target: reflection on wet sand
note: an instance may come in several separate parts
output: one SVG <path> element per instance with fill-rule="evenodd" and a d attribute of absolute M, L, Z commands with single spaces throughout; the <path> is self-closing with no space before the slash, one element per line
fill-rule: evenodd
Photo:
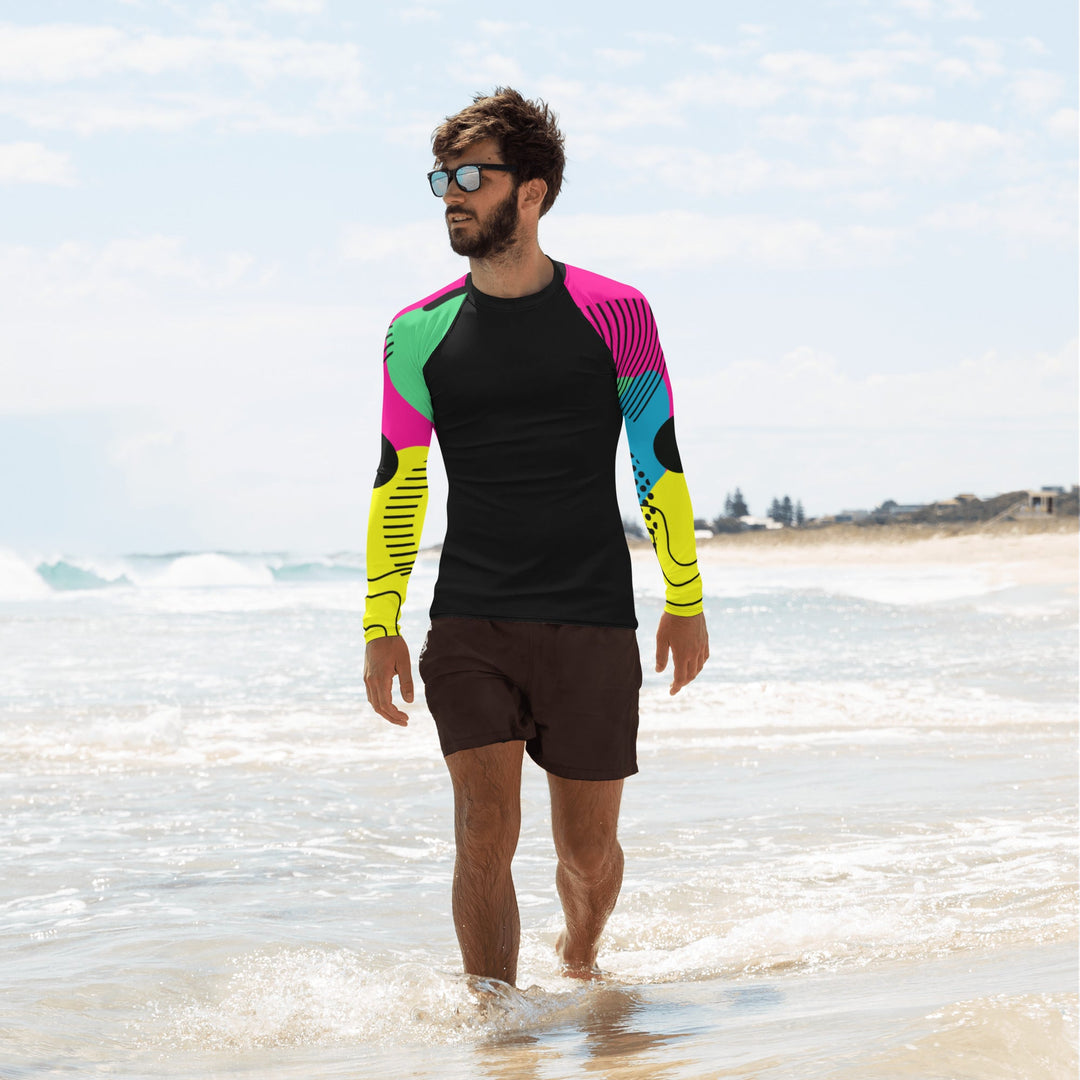
<path fill-rule="evenodd" d="M 579 1006 L 557 1026 L 542 1033 L 518 1033 L 476 1048 L 477 1072 L 494 1080 L 538 1080 L 551 1075 L 546 1066 L 558 1060 L 564 1068 L 569 1061 L 584 1074 L 594 1074 L 619 1080 L 662 1080 L 680 1075 L 693 1060 L 672 1055 L 674 1043 L 691 1035 L 690 1031 L 665 1030 L 667 1019 L 679 1026 L 677 1007 L 657 1008 L 632 989 L 610 985 L 600 985 L 590 989 Z"/>

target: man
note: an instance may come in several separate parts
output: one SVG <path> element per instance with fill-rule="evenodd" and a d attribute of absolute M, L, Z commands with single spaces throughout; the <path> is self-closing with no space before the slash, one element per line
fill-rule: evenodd
<path fill-rule="evenodd" d="M 391 323 L 385 345 L 382 452 L 369 518 L 365 682 L 371 706 L 390 723 L 405 725 L 408 717 L 391 699 L 395 675 L 405 703 L 414 700 L 409 650 L 400 634 L 400 613 L 419 542 L 427 495 L 426 462 L 432 431 L 436 430 L 448 477 L 447 527 L 420 671 L 454 788 L 456 855 L 452 910 L 466 973 L 515 982 L 520 929 L 511 865 L 519 833 L 521 769 L 524 751 L 548 772 L 557 865 L 555 877 L 567 924 L 555 945 L 565 973 L 579 978 L 594 975 L 599 937 L 619 893 L 624 863 L 616 826 L 624 778 L 634 773 L 640 673 L 630 563 L 615 492 L 614 457 L 620 428 L 625 423 L 641 508 L 666 581 L 666 603 L 656 637 L 656 670 L 674 661 L 673 694 L 697 676 L 709 655 L 695 551 L 692 512 L 675 439 L 670 386 L 651 311 L 643 296 L 629 286 L 551 260 L 538 245 L 538 222 L 559 194 L 564 162 L 563 139 L 547 106 L 499 88 L 447 120 L 434 134 L 431 191 L 442 200 L 452 249 L 469 258 L 469 274 L 401 312 Z"/>

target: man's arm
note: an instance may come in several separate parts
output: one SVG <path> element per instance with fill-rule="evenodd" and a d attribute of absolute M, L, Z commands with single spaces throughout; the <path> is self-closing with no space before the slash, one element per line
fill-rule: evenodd
<path fill-rule="evenodd" d="M 363 624 L 366 644 L 364 675 L 367 699 L 378 714 L 394 724 L 407 725 L 407 715 L 393 704 L 392 685 L 395 675 L 405 702 L 413 701 L 413 681 L 408 647 L 400 634 L 400 618 L 409 579 L 418 552 L 427 500 L 426 465 L 432 429 L 431 407 L 423 379 L 410 369 L 408 351 L 395 346 L 395 322 L 388 333 L 385 353 L 382 422 L 382 452 L 371 501 L 366 554 L 368 587 Z"/>
<path fill-rule="evenodd" d="M 699 674 L 709 655 L 707 630 L 704 617 L 702 584 L 697 564 L 693 511 L 676 441 L 671 388 L 652 313 L 645 299 L 639 295 L 611 307 L 606 319 L 619 332 L 611 334 L 619 399 L 624 418 L 638 499 L 647 529 L 665 579 L 665 608 L 659 623 L 656 640 L 656 671 L 665 670 L 669 653 L 674 661 L 674 676 L 669 693 L 675 694 Z"/>

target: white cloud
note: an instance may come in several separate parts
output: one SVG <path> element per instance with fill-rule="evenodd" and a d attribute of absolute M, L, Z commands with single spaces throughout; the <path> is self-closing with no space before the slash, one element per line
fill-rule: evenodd
<path fill-rule="evenodd" d="M 974 79 L 976 75 L 975 68 L 968 61 L 953 57 L 938 60 L 934 69 L 940 74 L 951 80 L 969 80 Z"/>
<path fill-rule="evenodd" d="M 933 15 L 935 8 L 934 0 L 897 0 L 897 7 L 908 11 L 920 18 L 928 19 Z"/>
<path fill-rule="evenodd" d="M 0 26 L 0 74 L 6 82 L 59 83 L 121 75 L 156 76 L 214 68 L 233 69 L 258 86 L 280 79 L 303 79 L 327 83 L 361 78 L 358 46 L 351 44 L 273 38 L 265 35 L 245 37 L 172 36 L 150 33 L 132 33 L 107 27 L 56 24 L 43 26 Z"/>
<path fill-rule="evenodd" d="M 473 42 L 467 42 L 456 46 L 456 59 L 446 66 L 447 73 L 458 82 L 475 89 L 516 84 L 522 80 L 523 72 L 517 60 L 510 56 L 497 52 Z"/>
<path fill-rule="evenodd" d="M 422 6 L 415 6 L 407 8 L 394 9 L 395 16 L 404 23 L 438 22 L 442 17 L 442 13 L 434 8 Z"/>
<path fill-rule="evenodd" d="M 895 59 L 886 51 L 871 51 L 854 54 L 850 59 L 840 60 L 828 54 L 800 50 L 787 52 L 767 54 L 761 58 L 760 65 L 769 74 L 777 77 L 801 80 L 829 87 L 847 87 L 853 83 L 885 78 L 895 70 Z"/>
<path fill-rule="evenodd" d="M 1064 91 L 1064 80 L 1056 73 L 1040 70 L 1028 70 L 1019 73 L 1008 85 L 1008 91 L 1011 97 L 1027 110 L 1034 113 L 1044 112 L 1056 103 Z"/>
<path fill-rule="evenodd" d="M 184 92 L 137 95 L 114 92 L 88 93 L 65 92 L 42 95 L 0 95 L 0 116 L 7 115 L 35 129 L 70 131 L 85 136 L 114 131 L 179 131 L 203 124 L 225 131 L 272 131 L 298 135 L 320 134 L 355 127 L 358 114 L 367 107 L 366 96 L 359 90 L 359 101 L 352 98 L 347 88 L 342 88 L 341 95 L 326 94 L 306 109 L 288 112 L 254 96 L 235 97 L 221 94 Z"/>
<path fill-rule="evenodd" d="M 897 7 L 908 11 L 922 19 L 941 18 L 947 20 L 956 20 L 977 21 L 983 17 L 971 0 L 940 0 L 940 3 L 935 0 L 897 0 Z"/>
<path fill-rule="evenodd" d="M 946 19 L 957 20 L 978 21 L 982 19 L 982 15 L 972 0 L 943 0 L 942 16 Z"/>
<path fill-rule="evenodd" d="M 227 252 L 208 259 L 192 254 L 182 239 L 159 234 L 114 240 L 97 247 L 70 241 L 46 250 L 22 246 L 0 247 L 0 287 L 7 298 L 23 297 L 27 303 L 36 297 L 50 304 L 139 303 L 161 286 L 174 290 L 174 299 L 180 300 L 177 291 L 185 287 L 204 293 L 262 288 L 277 272 L 273 264 L 260 264 L 246 252 Z"/>
<path fill-rule="evenodd" d="M 1030 53 L 1034 55 L 1044 56 L 1049 55 L 1050 51 L 1042 40 L 1033 36 L 1027 36 L 1021 39 L 1022 46 Z"/>
<path fill-rule="evenodd" d="M 521 21 L 515 22 L 500 20 L 479 19 L 475 24 L 478 31 L 482 34 L 489 37 L 503 37 L 528 31 L 532 29 L 529 23 Z"/>
<path fill-rule="evenodd" d="M 923 501 L 969 490 L 984 496 L 1044 482 L 1074 482 L 1078 344 L 1073 340 L 1054 352 L 1005 355 L 992 351 L 977 355 L 954 354 L 952 361 L 929 370 L 861 373 L 834 355 L 805 344 L 775 357 L 749 357 L 700 376 L 676 374 L 675 403 L 684 460 L 699 512 L 710 517 L 722 504 L 723 494 L 738 482 L 754 510 L 785 491 L 803 499 L 810 513 L 834 512 L 843 506 L 873 506 L 890 497 L 903 501 Z M 738 425 L 717 424 L 717 403 L 737 403 Z"/>
<path fill-rule="evenodd" d="M 888 81 L 881 81 L 872 84 L 869 89 L 869 97 L 872 102 L 892 106 L 921 104 L 934 100 L 935 92 L 933 87 Z"/>
<path fill-rule="evenodd" d="M 264 7 L 269 10 L 275 10 L 293 14 L 309 15 L 323 13 L 325 6 L 325 0 L 264 0 Z"/>
<path fill-rule="evenodd" d="M 639 50 L 631 50 L 607 48 L 597 48 L 595 53 L 599 60 L 612 68 L 628 68 L 640 63 L 645 57 L 645 53 Z"/>
<path fill-rule="evenodd" d="M 1078 136 L 1078 126 L 1080 126 L 1080 115 L 1076 109 L 1068 108 L 1059 109 L 1046 120 L 1046 126 L 1050 133 L 1056 137 L 1075 142 Z"/>
<path fill-rule="evenodd" d="M 876 264 L 890 260 L 900 239 L 895 231 L 854 226 L 830 230 L 809 219 L 779 219 L 756 215 L 715 216 L 681 211 L 666 211 L 650 214 L 601 215 L 583 214 L 562 216 L 545 226 L 544 241 L 575 265 L 620 266 L 649 270 L 696 269 L 721 265 L 753 265 L 786 270 L 810 266 L 842 266 Z"/>
<path fill-rule="evenodd" d="M 934 229 L 949 232 L 997 233 L 1005 236 L 1019 246 L 1043 242 L 1054 244 L 1075 245 L 1077 233 L 1077 215 L 1075 185 L 1070 182 L 1046 182 L 1008 187 L 981 199 L 953 203 L 940 208 L 926 217 L 924 223 Z"/>
<path fill-rule="evenodd" d="M 958 43 L 968 50 L 973 57 L 972 65 L 975 72 L 982 76 L 995 77 L 1004 74 L 1006 70 L 1003 63 L 1004 50 L 1000 42 L 989 38 L 969 36 L 963 36 L 958 39 Z"/>
<path fill-rule="evenodd" d="M 40 143 L 26 142 L 0 144 L 0 183 L 31 183 L 64 186 L 74 186 L 75 180 L 68 155 L 50 150 Z"/>
<path fill-rule="evenodd" d="M 980 160 L 1007 147 L 1009 140 L 1003 133 L 987 124 L 940 120 L 931 117 L 908 115 L 890 115 L 847 123 L 842 129 L 850 141 L 850 158 L 880 174 L 898 174 L 915 177 L 939 179 L 960 175 Z"/>
<path fill-rule="evenodd" d="M 872 429 L 960 425 L 1006 419 L 1022 425 L 1038 425 L 1046 416 L 1075 417 L 1077 394 L 1077 340 L 1073 339 L 1054 352 L 1006 357 L 993 350 L 979 356 L 957 357 L 950 365 L 927 370 L 857 374 L 845 368 L 836 357 L 805 345 L 776 358 L 740 360 L 710 375 L 683 378 L 681 430 L 699 426 L 706 430 L 715 420 L 715 401 L 754 401 L 768 387 L 769 405 L 765 426 Z"/>

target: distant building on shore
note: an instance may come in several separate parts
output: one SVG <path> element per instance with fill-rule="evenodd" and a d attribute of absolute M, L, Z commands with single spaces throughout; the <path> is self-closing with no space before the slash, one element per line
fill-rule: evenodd
<path fill-rule="evenodd" d="M 1053 515 L 1058 512 L 1058 504 L 1062 496 L 1066 494 L 1063 487 L 1044 487 L 1037 490 L 1030 490 L 1026 491 L 1027 501 L 1027 507 L 1017 511 L 1025 516 L 1038 516 Z"/>

